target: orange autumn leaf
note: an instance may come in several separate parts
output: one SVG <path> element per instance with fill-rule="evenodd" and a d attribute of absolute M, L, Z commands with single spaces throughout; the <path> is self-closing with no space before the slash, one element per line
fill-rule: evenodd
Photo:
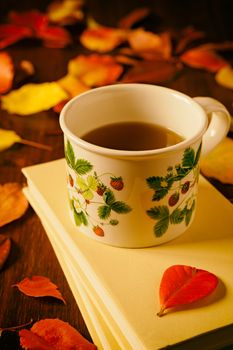
<path fill-rule="evenodd" d="M 214 178 L 226 184 L 233 184 L 233 140 L 227 136 L 217 147 L 206 156 L 201 159 L 201 170 L 204 175 L 210 177 Z"/>
<path fill-rule="evenodd" d="M 206 70 L 210 72 L 216 72 L 228 64 L 223 58 L 218 55 L 215 51 L 201 48 L 195 48 L 187 51 L 183 53 L 180 57 L 181 61 L 193 68 L 205 69 Z"/>
<path fill-rule="evenodd" d="M 17 287 L 21 292 L 28 296 L 37 297 L 47 297 L 47 296 L 56 298 L 61 300 L 65 303 L 66 303 L 60 292 L 55 284 L 51 282 L 49 278 L 42 276 L 32 276 L 31 280 L 28 276 L 18 283 L 13 285 L 13 287 Z"/>
<path fill-rule="evenodd" d="M 134 51 L 136 53 L 140 55 L 146 59 L 152 59 L 156 57 L 162 57 L 167 59 L 171 57 L 171 41 L 170 34 L 167 32 L 162 33 L 159 35 L 152 32 L 146 31 L 141 28 L 134 30 L 130 31 L 128 35 L 128 41 L 130 46 Z"/>
<path fill-rule="evenodd" d="M 102 53 L 110 52 L 126 40 L 127 36 L 127 31 L 123 29 L 117 28 L 108 27 L 96 24 L 94 26 L 83 31 L 80 37 L 80 41 L 83 46 L 90 50 L 95 51 Z"/>
<path fill-rule="evenodd" d="M 132 67 L 127 72 L 123 77 L 121 81 L 124 83 L 135 83 L 139 82 L 146 83 L 159 83 L 165 81 L 171 80 L 178 73 L 182 67 L 170 61 L 162 60 L 158 60 L 154 61 L 143 61 L 139 62 Z"/>
<path fill-rule="evenodd" d="M 103 55 L 94 54 L 90 55 L 79 55 L 69 61 L 68 66 L 68 70 L 69 74 L 74 76 L 78 78 L 87 86 L 92 87 L 101 86 L 114 83 L 119 77 L 122 74 L 123 70 L 122 66 L 115 61 L 114 57 L 107 55 Z"/>
<path fill-rule="evenodd" d="M 5 225 L 21 217 L 26 211 L 28 207 L 28 202 L 22 191 L 22 188 L 20 184 L 16 183 L 6 183 L 0 186 L 0 227 Z"/>
<path fill-rule="evenodd" d="M 12 86 L 13 79 L 14 75 L 14 69 L 13 62 L 10 55 L 6 52 L 0 52 L 0 94 L 2 94 L 8 91 Z"/>
<path fill-rule="evenodd" d="M 20 343 L 23 349 L 33 350 L 34 349 L 47 350 L 51 349 L 52 350 L 95 350 L 98 348 L 86 339 L 74 328 L 70 324 L 59 319 L 44 319 L 35 323 L 32 327 L 30 331 L 21 330 L 19 333 L 20 337 Z M 47 344 L 51 347 L 46 348 Z"/>
<path fill-rule="evenodd" d="M 120 28 L 129 29 L 136 23 L 140 21 L 149 15 L 150 11 L 151 10 L 147 7 L 140 7 L 135 9 L 129 13 L 120 20 L 118 25 Z"/>
<path fill-rule="evenodd" d="M 9 255 L 11 247 L 11 242 L 10 238 L 4 236 L 0 236 L 0 270 L 1 270 L 3 266 Z"/>

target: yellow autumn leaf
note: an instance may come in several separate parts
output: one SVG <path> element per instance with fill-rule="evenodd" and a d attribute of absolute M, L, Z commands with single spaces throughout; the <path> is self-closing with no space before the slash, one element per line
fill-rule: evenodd
<path fill-rule="evenodd" d="M 2 96 L 2 108 L 6 110 L 10 113 L 15 113 L 21 115 L 27 115 L 50 109 L 51 108 L 60 102 L 68 98 L 68 94 L 62 89 L 58 83 L 54 82 L 46 82 L 48 83 L 34 84 L 27 84 L 18 89 L 13 91 L 6 95 Z"/>
<path fill-rule="evenodd" d="M 217 73 L 215 76 L 217 83 L 227 88 L 233 89 L 233 69 L 231 66 L 227 65 L 227 66 L 222 67 Z"/>
<path fill-rule="evenodd" d="M 10 130 L 8 130 L 0 129 L 0 151 L 7 149 L 17 142 L 20 142 L 21 140 L 20 136 L 17 135 L 14 131 Z"/>
<path fill-rule="evenodd" d="M 87 86 L 76 77 L 75 76 L 71 74 L 68 74 L 56 82 L 65 90 L 65 91 L 69 93 L 71 97 L 77 96 L 78 95 L 90 89 L 88 86 Z"/>
<path fill-rule="evenodd" d="M 204 175 L 210 177 L 214 178 L 222 182 L 222 183 L 233 184 L 233 139 L 226 137 L 216 148 L 201 160 L 201 170 Z"/>

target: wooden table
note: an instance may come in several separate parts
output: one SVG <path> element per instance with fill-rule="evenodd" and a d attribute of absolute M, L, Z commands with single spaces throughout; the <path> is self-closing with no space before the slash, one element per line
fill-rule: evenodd
<path fill-rule="evenodd" d="M 83 319 L 41 223 L 34 211 L 30 208 L 22 218 L 5 226 L 0 229 L 0 234 L 10 237 L 12 241 L 12 249 L 9 257 L 3 269 L 0 273 L 0 328 L 10 327 L 45 318 L 59 318 L 68 322 L 75 327 L 87 338 L 91 339 Z M 120 18 L 138 6 L 149 6 L 152 11 L 147 23 L 149 29 L 156 31 L 167 29 L 179 29 L 191 24 L 201 30 L 205 31 L 209 42 L 233 40 L 232 12 L 232 1 L 217 0 L 175 1 L 164 0 L 148 1 L 131 0 L 123 1 L 118 0 L 112 1 L 87 1 L 87 9 L 100 24 L 115 26 Z M 27 166 L 60 158 L 64 156 L 63 145 L 63 138 L 59 124 L 59 116 L 51 110 L 25 117 L 9 114 L 0 109 L 0 127 L 14 130 L 22 137 L 52 146 L 51 152 L 17 144 L 0 154 L 0 183 L 15 182 L 25 183 L 25 179 L 21 172 L 21 168 Z M 65 75 L 68 60 L 81 52 L 87 52 L 77 43 L 65 49 L 49 49 L 44 47 L 38 42 L 24 40 L 7 48 L 16 63 L 23 59 L 31 60 L 36 68 L 36 82 L 42 82 L 55 80 Z M 202 70 L 186 68 L 177 78 L 163 85 L 176 89 L 192 96 L 211 96 L 221 101 L 229 110 L 232 115 L 233 91 L 222 87 L 215 82 L 213 74 Z M 68 305 L 49 298 L 31 298 L 22 294 L 11 285 L 27 276 L 40 275 L 49 277 L 53 282 L 57 284 Z M 227 339 L 232 332 L 233 327 L 229 327 L 217 333 L 205 336 L 205 345 L 199 345 L 199 340 L 190 343 L 175 347 L 175 349 L 220 349 L 224 343 L 218 339 Z M 11 10 L 25 10 L 36 8 L 45 11 L 48 1 L 11 0 L 0 2 L 0 20 L 3 21 L 7 13 Z M 17 332 L 4 332 L 0 340 L 0 349 L 9 350 L 20 349 Z M 227 197 L 232 200 L 233 196 L 232 186 L 213 181 L 220 191 Z M 233 60 L 228 51 L 227 58 Z M 232 349 L 233 344 L 227 349 Z"/>

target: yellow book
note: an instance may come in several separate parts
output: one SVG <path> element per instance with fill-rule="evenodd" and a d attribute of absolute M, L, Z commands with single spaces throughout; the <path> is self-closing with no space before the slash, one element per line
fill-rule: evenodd
<path fill-rule="evenodd" d="M 174 240 L 163 245 L 149 248 L 137 249 L 118 248 L 105 245 L 91 239 L 80 233 L 70 220 L 66 187 L 65 160 L 60 160 L 30 167 L 24 168 L 23 172 L 28 180 L 28 186 L 39 206 L 46 214 L 46 218 L 53 228 L 53 233 L 57 240 L 64 249 L 74 272 L 80 277 L 86 293 L 99 313 L 102 309 L 101 316 L 116 339 L 120 339 L 125 349 L 140 350 L 154 350 L 178 343 L 212 330 L 231 324 L 233 319 L 233 207 L 226 199 L 205 180 L 201 176 L 199 190 L 198 207 L 195 220 L 186 233 Z M 213 297 L 198 302 L 180 310 L 167 313 L 164 317 L 159 318 L 156 314 L 159 310 L 159 300 L 158 293 L 160 281 L 163 273 L 168 267 L 177 264 L 191 265 L 212 272 L 218 276 L 220 280 L 219 286 Z"/>

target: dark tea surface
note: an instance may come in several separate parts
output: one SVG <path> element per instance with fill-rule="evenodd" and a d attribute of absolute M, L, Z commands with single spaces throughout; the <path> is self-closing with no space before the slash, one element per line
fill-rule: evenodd
<path fill-rule="evenodd" d="M 167 147 L 178 143 L 184 140 L 182 136 L 169 129 L 151 123 L 137 122 L 124 122 L 120 123 L 115 123 L 106 125 L 92 130 L 81 137 L 84 140 L 90 143 L 107 148 L 121 150 L 132 151 L 149 150 Z"/>

